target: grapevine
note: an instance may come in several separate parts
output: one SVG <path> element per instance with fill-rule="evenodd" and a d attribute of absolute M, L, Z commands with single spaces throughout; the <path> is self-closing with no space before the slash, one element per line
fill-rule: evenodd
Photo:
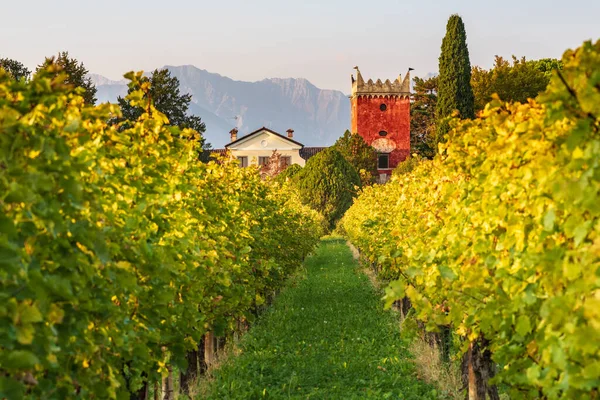
<path fill-rule="evenodd" d="M 408 295 L 419 319 L 431 330 L 447 325 L 463 340 L 462 351 L 467 351 L 471 343 L 486 343 L 499 370 L 493 382 L 507 384 L 511 398 L 598 399 L 600 383 L 600 244 L 600 119 L 600 43 L 586 42 L 578 50 L 566 52 L 563 58 L 564 70 L 553 77 L 546 91 L 526 104 L 507 104 L 494 99 L 475 120 L 452 121 L 453 131 L 434 160 L 422 162 L 410 173 L 395 176 L 389 184 L 365 188 L 343 219 L 342 224 L 351 240 L 369 261 L 380 266 L 382 277 L 391 280 L 385 295 L 388 305 Z"/>
<path fill-rule="evenodd" d="M 38 72 L 30 81 L 14 80 L 0 70 L 0 342 L 0 398 L 123 398 L 167 374 L 167 364 L 186 370 L 186 352 L 196 350 L 206 332 L 231 331 L 239 318 L 249 318 L 253 310 L 278 289 L 319 241 L 323 218 L 303 205 L 289 189 L 261 180 L 256 168 L 243 169 L 227 159 L 201 164 L 198 159 L 200 139 L 196 131 L 169 126 L 167 119 L 150 104 L 145 104 L 144 92 L 150 88 L 139 73 L 129 73 L 132 105 L 142 105 L 147 112 L 127 126 L 111 126 L 108 121 L 121 113 L 115 105 L 86 106 L 80 92 L 64 84 L 55 64 Z"/>

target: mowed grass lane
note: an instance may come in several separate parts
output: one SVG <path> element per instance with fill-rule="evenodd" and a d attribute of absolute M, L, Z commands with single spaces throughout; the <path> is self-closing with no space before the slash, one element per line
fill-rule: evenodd
<path fill-rule="evenodd" d="M 397 317 L 382 309 L 381 296 L 360 271 L 348 248 L 342 240 L 324 240 L 316 253 L 306 261 L 307 277 L 278 295 L 274 303 L 245 336 L 240 343 L 242 354 L 232 357 L 214 373 L 214 378 L 209 387 L 210 399 L 223 399 L 295 398 L 300 399 L 436 399 L 434 389 L 417 380 L 400 336 Z"/>

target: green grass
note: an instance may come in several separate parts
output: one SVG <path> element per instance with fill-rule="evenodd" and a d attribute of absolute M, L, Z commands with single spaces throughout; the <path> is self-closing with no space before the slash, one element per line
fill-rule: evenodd
<path fill-rule="evenodd" d="M 209 387 L 210 399 L 256 399 L 260 398 L 329 399 L 433 399 L 437 396 L 431 387 L 417 380 L 400 335 L 397 317 L 382 308 L 380 296 L 360 269 L 342 240 L 329 239 L 323 241 L 316 253 L 306 261 L 307 277 L 282 292 L 240 343 L 242 354 L 232 357 L 214 373 L 214 378 Z"/>

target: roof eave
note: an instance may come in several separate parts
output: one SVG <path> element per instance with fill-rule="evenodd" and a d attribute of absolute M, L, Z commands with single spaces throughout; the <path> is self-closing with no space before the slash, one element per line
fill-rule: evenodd
<path fill-rule="evenodd" d="M 256 134 L 263 131 L 266 131 L 279 137 L 285 140 L 295 144 L 301 147 L 302 148 L 304 148 L 304 145 L 290 138 L 284 136 L 270 129 L 263 126 L 263 127 L 244 136 L 230 143 L 225 145 L 225 148 L 229 148 L 229 146 L 233 145 L 247 139 Z"/>

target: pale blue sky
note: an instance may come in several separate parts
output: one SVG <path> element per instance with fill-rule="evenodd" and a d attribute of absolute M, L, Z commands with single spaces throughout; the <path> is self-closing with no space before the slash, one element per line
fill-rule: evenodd
<path fill-rule="evenodd" d="M 240 80 L 258 80 L 269 77 L 303 77 L 320 87 L 350 91 L 349 76 L 354 65 L 359 65 L 365 78 L 391 79 L 413 66 L 415 74 L 423 76 L 437 70 L 437 62 L 447 19 L 451 13 L 459 13 L 465 22 L 472 65 L 490 67 L 496 54 L 508 57 L 512 54 L 529 58 L 560 57 L 565 49 L 576 47 L 585 40 L 600 38 L 600 0 L 506 0 L 502 1 L 382 0 L 373 1 L 325 0 L 286 1 L 282 0 L 196 0 L 143 1 L 125 0 L 88 1 L 84 0 L 31 0 L 24 2 L 5 0 L 1 6 L 0 41 L 0 57 L 14 58 L 32 68 L 47 56 L 66 49 L 92 71 L 116 80 L 129 70 L 147 70 L 162 66 L 190 64 Z"/>

